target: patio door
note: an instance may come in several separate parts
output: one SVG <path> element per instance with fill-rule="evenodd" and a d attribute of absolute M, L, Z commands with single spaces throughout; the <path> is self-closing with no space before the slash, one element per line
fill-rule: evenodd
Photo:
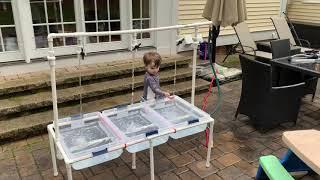
<path fill-rule="evenodd" d="M 18 40 L 19 35 L 16 30 L 16 21 L 17 17 L 13 13 L 17 11 L 13 5 L 11 0 L 4 0 L 0 1 L 0 62 L 3 62 L 15 60 L 19 58 L 23 58 L 19 47 Z"/>
<path fill-rule="evenodd" d="M 22 0 L 15 0 L 20 3 L 26 1 L 30 6 L 31 15 L 30 20 L 32 22 L 29 29 L 33 32 L 29 45 L 32 50 L 31 58 L 40 58 L 46 56 L 48 47 L 47 36 L 50 33 L 60 33 L 82 31 L 90 32 L 111 31 L 119 30 L 147 28 L 152 27 L 152 21 L 151 4 L 152 0 Z M 130 47 L 131 41 L 128 35 L 111 35 L 109 36 L 92 36 L 85 39 L 85 52 L 91 52 L 108 51 L 112 50 L 127 49 Z M 71 38 L 55 38 L 54 41 L 55 55 L 61 55 L 76 54 L 77 44 L 76 38 Z M 142 42 L 142 46 L 149 46 L 153 45 L 153 33 L 145 33 L 141 34 L 138 34 L 138 40 Z"/>

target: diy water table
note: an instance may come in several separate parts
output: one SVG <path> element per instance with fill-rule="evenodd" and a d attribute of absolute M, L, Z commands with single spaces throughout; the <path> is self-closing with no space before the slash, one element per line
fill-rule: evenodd
<path fill-rule="evenodd" d="M 166 98 L 161 100 L 153 100 L 103 111 L 102 113 L 98 112 L 89 113 L 82 116 L 78 116 L 63 118 L 58 120 L 58 125 L 60 133 L 60 139 L 55 143 L 62 156 L 60 159 L 64 159 L 67 165 L 70 164 L 69 173 L 71 173 L 71 168 L 78 170 L 93 166 L 119 157 L 125 148 L 129 153 L 135 153 L 146 149 L 150 149 L 150 165 L 152 176 L 154 172 L 153 151 L 153 147 L 167 142 L 170 137 L 176 139 L 191 135 L 205 130 L 207 123 L 213 123 L 214 120 L 206 113 L 176 95 L 173 99 Z M 53 143 L 55 137 L 53 124 L 48 126 L 50 142 Z M 135 156 L 133 156 L 133 168 L 135 168 Z M 72 175 L 67 175 L 71 179 Z"/>
<path fill-rule="evenodd" d="M 80 111 L 79 115 L 72 116 L 59 119 L 56 84 L 55 65 L 55 60 L 53 44 L 53 39 L 61 37 L 76 37 L 78 40 L 78 52 L 79 68 L 85 55 L 84 50 L 84 37 L 92 36 L 115 35 L 127 34 L 132 35 L 131 51 L 134 59 L 138 48 L 141 44 L 137 42 L 137 33 L 170 30 L 175 30 L 190 27 L 195 27 L 195 37 L 197 37 L 199 25 L 211 25 L 213 22 L 203 22 L 199 23 L 155 28 L 100 32 L 52 33 L 48 35 L 49 54 L 47 58 L 49 62 L 51 73 L 51 81 L 53 108 L 53 123 L 47 126 L 49 137 L 50 146 L 54 175 L 58 175 L 56 158 L 63 159 L 66 165 L 68 180 L 72 180 L 72 168 L 78 170 L 93 166 L 119 157 L 125 149 L 132 154 L 132 168 L 136 169 L 136 152 L 149 149 L 150 153 L 150 174 L 151 180 L 154 180 L 154 160 L 153 147 L 167 142 L 170 137 L 176 139 L 184 137 L 204 131 L 209 123 L 210 126 L 209 141 L 207 152 L 206 167 L 210 166 L 210 158 L 212 145 L 213 127 L 214 120 L 205 112 L 194 106 L 195 88 L 196 68 L 197 50 L 198 42 L 194 43 L 192 83 L 191 100 L 191 104 L 178 96 L 156 100 L 149 100 L 144 102 L 134 103 L 134 87 L 135 81 L 134 76 L 135 72 L 134 61 L 132 61 L 132 96 L 130 105 L 105 110 L 102 112 L 82 113 L 82 95 L 80 90 Z M 81 88 L 81 70 L 79 76 L 79 84 Z M 176 67 L 176 60 L 175 65 L 174 87 L 175 87 Z"/>

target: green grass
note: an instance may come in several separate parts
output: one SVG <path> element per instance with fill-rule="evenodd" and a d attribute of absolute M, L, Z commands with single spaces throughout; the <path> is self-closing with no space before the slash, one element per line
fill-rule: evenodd
<path fill-rule="evenodd" d="M 239 57 L 238 55 L 230 55 L 223 64 L 222 62 L 218 64 L 220 64 L 220 65 L 230 68 L 238 68 L 238 69 L 240 68 L 240 64 Z"/>

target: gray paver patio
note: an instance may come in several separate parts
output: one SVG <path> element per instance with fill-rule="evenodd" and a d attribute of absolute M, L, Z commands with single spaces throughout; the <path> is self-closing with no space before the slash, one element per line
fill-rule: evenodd
<path fill-rule="evenodd" d="M 320 98 L 317 97 L 314 102 L 310 102 L 310 97 L 304 98 L 297 124 L 294 126 L 290 124 L 281 125 L 276 129 L 264 132 L 259 132 L 249 124 L 248 118 L 244 116 L 240 116 L 237 121 L 233 121 L 233 116 L 235 112 L 241 91 L 241 81 L 224 84 L 222 88 L 223 94 L 222 106 L 218 113 L 214 115 L 215 120 L 214 133 L 214 144 L 211 161 L 212 167 L 207 170 L 203 164 L 206 157 L 206 149 L 200 144 L 204 142 L 204 133 L 200 133 L 186 138 L 175 140 L 171 140 L 167 143 L 159 146 L 155 148 L 155 165 L 156 179 L 214 179 L 252 179 L 255 175 L 258 165 L 258 157 L 267 154 L 273 154 L 280 157 L 284 154 L 287 149 L 281 140 L 281 136 L 282 132 L 287 130 L 306 129 L 309 127 L 304 124 L 311 124 L 313 128 L 320 130 L 319 115 L 320 117 Z M 0 146 L 0 180 L 23 179 L 66 179 L 66 171 L 63 161 L 58 161 L 59 169 L 59 177 L 53 177 L 51 161 L 47 134 L 42 135 L 14 142 Z M 75 180 L 82 179 L 88 179 L 92 180 L 101 179 L 150 179 L 149 172 L 149 162 L 148 151 L 145 151 L 137 153 L 137 170 L 131 170 L 131 163 L 130 154 L 124 153 L 120 158 L 92 167 L 79 171 L 73 171 L 73 176 Z M 216 98 L 213 94 L 209 99 L 208 112 L 212 112 L 215 107 L 215 102 Z M 202 97 L 206 94 L 200 94 L 196 96 L 196 105 L 201 106 Z M 309 175 L 302 178 L 304 179 L 315 179 L 318 177 Z"/>

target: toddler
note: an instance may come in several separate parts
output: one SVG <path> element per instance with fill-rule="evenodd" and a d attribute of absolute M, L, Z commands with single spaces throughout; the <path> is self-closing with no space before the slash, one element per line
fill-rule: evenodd
<path fill-rule="evenodd" d="M 161 62 L 161 57 L 158 53 L 154 52 L 149 52 L 144 54 L 143 59 L 144 64 L 146 69 L 146 72 L 144 78 L 144 84 L 143 99 L 146 100 L 153 99 L 157 99 L 165 97 L 170 97 L 170 93 L 161 90 L 160 88 L 159 77 L 158 73 Z"/>

